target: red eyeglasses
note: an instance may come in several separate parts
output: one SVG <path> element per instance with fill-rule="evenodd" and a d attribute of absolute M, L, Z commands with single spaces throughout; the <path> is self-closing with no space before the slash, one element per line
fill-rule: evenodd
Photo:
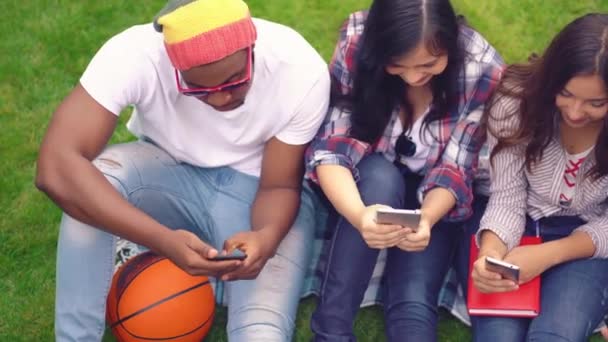
<path fill-rule="evenodd" d="M 175 75 L 178 91 L 182 94 L 188 96 L 202 97 L 207 96 L 214 93 L 221 92 L 232 91 L 246 84 L 251 80 L 252 68 L 252 48 L 250 47 L 247 52 L 248 53 L 247 62 L 247 67 L 246 71 L 245 76 L 241 79 L 213 87 L 189 88 L 186 83 L 181 77 L 181 73 L 175 68 Z"/>

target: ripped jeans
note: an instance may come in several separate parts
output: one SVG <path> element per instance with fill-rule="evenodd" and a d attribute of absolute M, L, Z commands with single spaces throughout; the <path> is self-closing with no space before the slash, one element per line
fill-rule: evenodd
<path fill-rule="evenodd" d="M 179 162 L 152 143 L 138 141 L 108 147 L 94 162 L 114 187 L 132 204 L 169 228 L 187 229 L 217 248 L 221 248 L 225 239 L 239 232 L 250 229 L 250 210 L 258 187 L 259 179 L 227 167 L 215 168 L 201 168 Z M 226 282 L 225 288 L 228 305 L 228 336 L 230 341 L 291 341 L 303 279 L 311 259 L 316 196 L 310 188 L 304 186 L 298 215 L 291 229 L 280 245 L 275 256 L 269 260 L 256 280 Z M 113 274 L 116 240 L 115 236 L 80 222 L 65 214 L 61 222 L 57 256 L 56 311 L 55 328 L 57 341 L 100 341 L 105 330 L 105 302 Z"/>

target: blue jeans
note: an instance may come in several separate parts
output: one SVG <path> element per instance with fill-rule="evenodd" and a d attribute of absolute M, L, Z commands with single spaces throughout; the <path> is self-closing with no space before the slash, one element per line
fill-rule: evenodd
<path fill-rule="evenodd" d="M 187 229 L 217 248 L 222 248 L 224 240 L 238 232 L 250 229 L 250 211 L 258 186 L 258 178 L 240 173 L 228 167 L 214 168 L 202 168 L 178 162 L 164 151 L 151 143 L 139 141 L 108 147 L 94 162 L 110 182 L 129 202 L 167 227 Z M 316 196 L 310 188 L 305 187 L 302 192 L 300 209 L 296 221 L 278 248 L 276 255 L 268 261 L 257 279 L 229 282 L 225 284 L 228 301 L 228 323 L 227 330 L 230 341 L 291 341 L 303 279 L 311 258 Z M 56 312 L 55 328 L 57 341 L 100 341 L 105 327 L 105 303 L 113 273 L 116 237 L 65 215 L 61 221 L 57 261 Z"/>
<path fill-rule="evenodd" d="M 534 318 L 484 317 L 471 317 L 474 341 L 510 342 L 515 341 L 549 341 L 553 342 L 570 341 L 575 342 L 586 341 L 601 321 L 608 308 L 608 259 L 581 259 L 557 265 L 541 274 L 541 308 L 540 315 Z M 544 242 L 564 238 L 585 222 L 576 216 L 546 217 L 537 222 Z M 470 238 L 479 228 L 479 222 L 487 202 L 487 198 L 481 198 L 476 201 L 474 217 L 468 222 L 466 229 L 467 233 L 459 250 L 458 265 L 461 282 L 466 287 L 465 278 L 468 274 L 468 249 Z M 537 223 L 528 217 L 526 223 L 526 235 L 535 235 Z"/>
<path fill-rule="evenodd" d="M 439 222 L 433 229 L 429 246 L 423 252 L 405 252 L 395 247 L 388 250 L 387 259 L 383 282 L 383 296 L 386 332 L 389 341 L 436 341 L 437 307 L 438 296 L 442 282 L 450 264 L 455 246 L 462 233 L 458 225 Z M 312 317 L 311 324 L 315 341 L 355 341 L 352 329 L 354 320 L 371 277 L 380 250 L 369 248 L 356 228 L 342 217 L 337 217 L 338 221 L 332 238 L 327 265 L 322 278 L 319 303 Z M 414 196 L 419 180 L 411 182 L 411 177 L 404 177 L 397 168 L 383 157 L 376 154 L 365 157 L 358 165 L 360 176 L 357 186 L 365 205 L 383 204 L 398 208 L 419 206 Z"/>

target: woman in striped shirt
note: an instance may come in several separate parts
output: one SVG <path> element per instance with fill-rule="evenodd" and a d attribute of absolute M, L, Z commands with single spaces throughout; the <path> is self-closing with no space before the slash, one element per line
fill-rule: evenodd
<path fill-rule="evenodd" d="M 386 331 L 389 341 L 436 341 L 437 297 L 461 231 L 459 222 L 471 215 L 472 177 L 484 135 L 479 123 L 485 102 L 497 84 L 502 68 L 502 59 L 479 33 L 459 22 L 449 0 L 375 0 L 369 12 L 357 12 L 351 15 L 341 31 L 341 36 L 330 66 L 334 93 L 333 102 L 325 121 L 307 153 L 307 177 L 317 182 L 335 209 L 339 218 L 320 264 L 324 265 L 319 303 L 311 322 L 316 341 L 352 341 L 354 319 L 369 284 L 374 301 L 383 271 L 373 272 L 382 249 L 387 251 L 382 295 L 385 309 Z M 375 219 L 376 209 L 381 205 L 397 208 L 421 208 L 421 219 L 418 228 L 376 224 Z"/>
<path fill-rule="evenodd" d="M 500 259 L 520 267 L 520 284 L 541 275 L 541 311 L 537 318 L 478 317 L 473 320 L 475 341 L 585 341 L 601 320 L 608 307 L 608 182 L 608 14 L 589 14 L 573 21 L 556 36 L 542 57 L 532 60 L 529 64 L 508 66 L 488 110 L 488 141 L 491 151 L 491 184 L 489 201 L 476 236 L 481 251 L 472 271 L 473 284 L 482 292 L 513 291 L 517 284 L 485 269 L 485 256 Z M 538 245 L 517 246 L 523 234 L 539 234 L 544 242 Z"/>

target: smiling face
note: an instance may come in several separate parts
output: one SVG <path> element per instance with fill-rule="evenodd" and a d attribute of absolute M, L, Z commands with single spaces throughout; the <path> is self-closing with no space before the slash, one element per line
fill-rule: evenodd
<path fill-rule="evenodd" d="M 583 128 L 592 125 L 602 125 L 605 118 L 608 112 L 608 94 L 605 82 L 596 74 L 591 75 L 577 76 L 570 79 L 561 91 L 556 95 L 555 102 L 564 123 L 572 128 Z"/>
<path fill-rule="evenodd" d="M 440 74 L 446 69 L 448 62 L 448 58 L 447 54 L 442 52 L 438 53 L 431 53 L 425 43 L 420 43 L 414 50 L 396 59 L 384 68 L 388 74 L 398 76 L 411 87 L 418 87 L 425 86 L 435 76 Z"/>
<path fill-rule="evenodd" d="M 181 72 L 181 78 L 186 87 L 191 89 L 208 88 L 215 88 L 219 90 L 209 92 L 203 95 L 195 96 L 201 101 L 207 104 L 218 111 L 227 111 L 235 109 L 243 104 L 246 96 L 251 86 L 251 78 L 247 79 L 248 76 L 252 77 L 253 67 L 249 49 L 237 51 L 237 52 L 223 59 L 216 62 L 192 68 Z M 239 84 L 222 89 L 222 85 L 228 85 L 235 82 Z M 241 83 L 236 81 L 245 81 Z"/>

